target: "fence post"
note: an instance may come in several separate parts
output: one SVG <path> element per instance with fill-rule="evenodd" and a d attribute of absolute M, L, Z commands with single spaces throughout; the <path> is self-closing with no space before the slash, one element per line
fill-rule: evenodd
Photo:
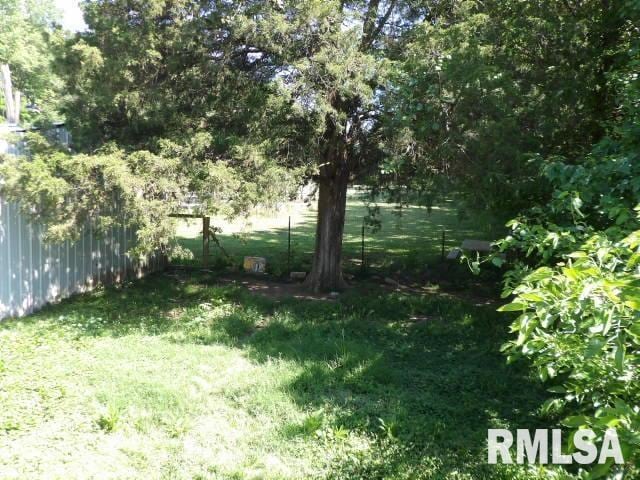
<path fill-rule="evenodd" d="M 442 233 L 441 253 L 441 257 L 443 261 L 445 258 L 445 238 L 446 240 L 445 233 L 447 231 L 443 230 Z"/>
<path fill-rule="evenodd" d="M 362 231 L 361 240 L 361 272 L 364 273 L 365 271 L 365 221 L 363 217 Z"/>
<path fill-rule="evenodd" d="M 203 266 L 208 266 L 209 258 L 209 243 L 210 217 L 203 217 Z"/>
<path fill-rule="evenodd" d="M 288 248 L 287 259 L 288 275 L 290 278 L 291 274 L 291 216 L 289 216 L 288 221 Z"/>

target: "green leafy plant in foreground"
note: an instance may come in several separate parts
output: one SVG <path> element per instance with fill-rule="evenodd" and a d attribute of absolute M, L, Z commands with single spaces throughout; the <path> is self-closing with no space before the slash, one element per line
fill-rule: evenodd
<path fill-rule="evenodd" d="M 554 384 L 550 391 L 563 395 L 546 403 L 547 409 L 566 412 L 565 425 L 573 430 L 591 427 L 601 438 L 606 428 L 616 428 L 623 451 L 626 465 L 598 464 L 581 475 L 588 477 L 638 478 L 640 461 L 640 225 L 638 216 L 640 196 L 640 82 L 637 73 L 640 63 L 640 49 L 636 37 L 630 37 L 629 44 L 622 48 L 620 65 L 609 74 L 609 81 L 616 86 L 619 116 L 609 126 L 609 132 L 586 157 L 570 160 L 556 157 L 542 161 L 542 172 L 555 189 L 548 204 L 536 207 L 510 224 L 512 234 L 499 243 L 500 250 L 516 260 L 505 278 L 505 297 L 514 294 L 516 298 L 499 310 L 509 312 L 521 312 L 511 327 L 518 337 L 503 347 L 511 360 L 521 355 L 530 359 L 542 379 Z M 640 10 L 627 1 L 627 14 L 639 18 Z"/>
<path fill-rule="evenodd" d="M 635 271 L 640 260 L 640 231 L 636 231 L 621 242 L 613 243 L 603 236 L 593 236 L 582 249 L 569 255 L 569 260 L 555 268 L 541 267 L 526 276 L 516 289 L 513 302 L 501 307 L 501 311 L 523 311 L 511 328 L 519 335 L 504 347 L 512 358 L 521 355 L 531 358 L 542 380 L 548 380 L 557 384 L 551 390 L 564 396 L 548 401 L 547 408 L 564 407 L 574 413 L 563 422 L 573 429 L 592 428 L 601 438 L 607 428 L 617 428 L 624 457 L 629 466 L 637 464 L 640 444 L 640 355 L 640 279 Z M 608 468 L 601 467 L 591 473 L 592 478 L 596 478 Z"/>
<path fill-rule="evenodd" d="M 121 419 L 121 410 L 111 404 L 101 409 L 102 410 L 96 421 L 97 427 L 107 433 L 113 432 L 117 427 Z"/>

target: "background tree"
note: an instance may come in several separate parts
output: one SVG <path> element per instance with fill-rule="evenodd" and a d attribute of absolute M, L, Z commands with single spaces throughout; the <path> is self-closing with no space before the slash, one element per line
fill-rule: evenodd
<path fill-rule="evenodd" d="M 70 42 L 60 63 L 69 81 L 70 90 L 65 111 L 80 147 L 92 148 L 112 139 L 129 149 L 146 148 L 156 152 L 167 140 L 175 145 L 174 152 L 181 155 L 189 186 L 204 200 L 218 198 L 210 174 L 223 166 L 230 175 L 233 171 L 243 179 L 237 199 L 249 198 L 248 204 L 268 201 L 273 178 L 296 179 L 301 172 L 319 183 L 318 222 L 314 263 L 306 284 L 314 290 L 343 288 L 341 263 L 342 238 L 348 185 L 380 162 L 381 120 L 386 113 L 382 101 L 387 91 L 389 59 L 396 55 L 403 35 L 425 18 L 435 21 L 437 11 L 415 2 L 384 1 L 328 2 L 313 0 L 301 2 L 248 1 L 235 2 L 155 1 L 148 2 L 102 1 L 86 3 L 87 31 Z M 207 209 L 216 209 L 216 202 L 207 202 Z"/>
<path fill-rule="evenodd" d="M 167 217 L 178 210 L 183 199 L 191 192 L 198 192 L 202 213 L 232 216 L 243 214 L 256 204 L 269 205 L 291 196 L 299 182 L 297 170 L 291 165 L 281 166 L 267 153 L 277 147 L 267 142 L 253 143 L 247 141 L 248 131 L 262 121 L 243 112 L 252 112 L 251 105 L 260 111 L 279 108 L 276 102 L 267 103 L 263 84 L 249 82 L 239 66 L 231 71 L 229 63 L 238 63 L 242 60 L 219 61 L 218 57 L 231 48 L 223 41 L 226 35 L 221 17 L 231 7 L 224 1 L 217 10 L 208 2 L 105 2 L 88 2 L 85 6 L 89 31 L 78 34 L 56 50 L 56 67 L 66 83 L 61 110 L 73 135 L 74 150 L 85 154 L 79 155 L 43 148 L 41 139 L 30 138 L 30 146 L 38 161 L 11 160 L 4 163 L 3 176 L 9 179 L 2 187 L 3 195 L 11 199 L 20 199 L 24 212 L 49 224 L 49 239 L 73 238 L 74 230 L 85 222 L 137 222 L 139 255 L 159 249 L 171 255 L 184 253 L 174 240 L 175 222 Z M 121 199 L 125 215 L 117 216 L 104 208 L 106 199 Z"/>
<path fill-rule="evenodd" d="M 56 102 L 61 80 L 54 74 L 52 67 L 53 53 L 63 33 L 56 25 L 57 13 L 52 6 L 52 2 L 41 0 L 0 0 L 0 75 L 2 79 L 1 85 L 3 92 L 1 105 L 5 112 L 5 118 L 11 123 L 19 123 L 21 114 L 25 113 L 24 120 L 28 123 L 39 118 L 50 119 L 55 113 Z M 27 110 L 23 108 L 28 105 L 32 108 Z"/>
<path fill-rule="evenodd" d="M 387 172 L 401 178 L 424 177 L 424 169 L 453 178 L 466 194 L 468 206 L 486 208 L 497 218 L 505 220 L 533 204 L 549 198 L 552 187 L 539 176 L 539 163 L 536 159 L 557 155 L 580 159 L 606 133 L 602 122 L 614 115 L 616 104 L 606 74 L 620 57 L 616 47 L 622 38 L 624 21 L 617 3 L 599 1 L 569 2 L 559 0 L 548 2 L 491 1 L 456 2 L 445 22 L 434 23 L 424 22 L 413 33 L 395 77 L 396 90 L 390 100 L 397 112 L 387 127 L 399 134 L 403 150 L 390 152 Z"/>
<path fill-rule="evenodd" d="M 557 396 L 545 405 L 546 413 L 565 416 L 564 424 L 571 429 L 592 428 L 601 439 L 606 428 L 617 427 L 627 465 L 602 464 L 592 469 L 588 478 L 636 474 L 640 403 L 638 351 L 640 347 L 638 269 L 640 255 L 637 210 L 640 201 L 638 125 L 640 81 L 638 77 L 638 2 L 460 2 L 447 25 L 424 25 L 412 40 L 399 75 L 396 104 L 402 113 L 391 123 L 404 137 L 405 148 L 396 153 L 394 178 L 409 178 L 429 166 L 460 180 L 472 202 L 493 210 L 497 216 L 518 215 L 508 225 L 511 233 L 499 244 L 512 260 L 505 278 L 505 296 L 515 298 L 501 310 L 520 313 L 512 327 L 516 337 L 504 347 L 511 358 L 528 357 L 542 380 L 550 382 Z M 502 258 L 492 259 L 500 266 Z"/>
<path fill-rule="evenodd" d="M 546 204 L 536 204 L 509 223 L 512 233 L 501 242 L 502 250 L 518 252 L 520 257 L 506 277 L 505 295 L 514 294 L 514 299 L 502 309 L 521 313 L 512 326 L 518 337 L 504 347 L 513 359 L 522 355 L 530 360 L 542 379 L 551 382 L 557 396 L 546 404 L 547 411 L 565 413 L 564 424 L 573 429 L 589 427 L 598 433 L 599 440 L 607 428 L 616 427 L 627 464 L 618 467 L 609 462 L 592 469 L 590 478 L 626 475 L 630 478 L 638 475 L 638 439 L 640 435 L 640 282 L 640 141 L 639 21 L 640 11 L 636 2 L 626 2 L 619 11 L 624 27 L 618 43 L 612 50 L 616 55 L 616 61 L 607 72 L 607 90 L 612 96 L 615 107 L 605 123 L 606 135 L 583 157 L 555 157 L 544 160 L 541 173 L 553 187 L 551 198 Z"/>

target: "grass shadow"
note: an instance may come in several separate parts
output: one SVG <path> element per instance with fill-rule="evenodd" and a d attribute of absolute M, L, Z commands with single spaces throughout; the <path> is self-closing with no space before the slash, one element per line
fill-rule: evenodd
<path fill-rule="evenodd" d="M 221 286 L 213 274 L 189 277 L 160 275 L 147 278 L 127 288 L 111 288 L 67 300 L 30 317 L 1 324 L 0 328 L 14 328 L 16 323 L 67 328 L 72 337 L 125 336 L 134 333 L 161 337 L 172 343 L 207 345 L 223 344 L 238 349 L 256 365 L 283 360 L 295 373 L 287 383 L 278 387 L 306 415 L 302 420 L 280 425 L 278 433 L 285 442 L 326 442 L 344 453 L 333 458 L 328 468 L 334 478 L 519 478 L 508 466 L 486 466 L 485 442 L 488 428 L 535 428 L 542 423 L 538 410 L 547 397 L 540 384 L 531 378 L 525 365 L 507 365 L 499 347 L 509 337 L 507 320 L 488 307 L 475 307 L 450 298 L 401 294 L 380 290 L 367 294 L 360 291 L 347 292 L 334 302 L 263 298 L 233 285 Z M 352 438 L 366 438 L 376 453 L 354 450 Z"/>

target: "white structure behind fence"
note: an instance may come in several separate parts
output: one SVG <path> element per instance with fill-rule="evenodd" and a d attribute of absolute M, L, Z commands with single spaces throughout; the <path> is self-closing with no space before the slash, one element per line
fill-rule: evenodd
<path fill-rule="evenodd" d="M 42 306 L 77 293 L 88 291 L 100 284 L 109 284 L 140 277 L 146 273 L 163 269 L 166 264 L 164 256 L 157 254 L 144 261 L 133 260 L 127 253 L 135 244 L 136 236 L 133 229 L 121 227 L 113 228 L 103 235 L 99 235 L 89 226 L 83 229 L 78 241 L 58 244 L 49 244 L 42 241 L 44 226 L 28 222 L 17 204 L 7 202 L 0 198 L 0 318 L 26 315 Z"/>

